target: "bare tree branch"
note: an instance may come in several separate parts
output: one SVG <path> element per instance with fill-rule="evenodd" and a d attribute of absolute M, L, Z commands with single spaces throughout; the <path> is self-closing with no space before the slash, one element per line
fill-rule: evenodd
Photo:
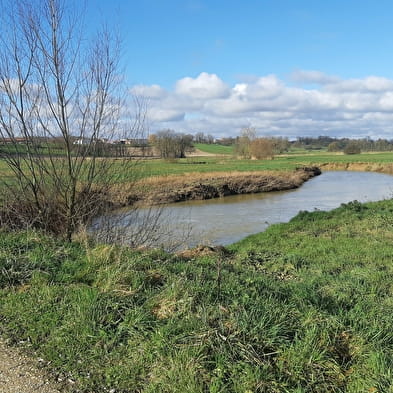
<path fill-rule="evenodd" d="M 52 232 L 64 234 L 68 240 L 80 225 L 89 221 L 108 204 L 111 188 L 118 181 L 119 173 L 131 173 L 136 163 L 126 155 L 120 159 L 113 158 L 117 148 L 109 143 L 122 138 L 143 137 L 146 114 L 145 102 L 139 98 L 135 98 L 136 115 L 131 120 L 125 111 L 125 88 L 119 68 L 120 46 L 118 39 L 105 28 L 92 40 L 86 40 L 83 34 L 83 26 L 72 8 L 77 9 L 77 4 L 63 0 L 42 0 L 39 5 L 27 0 L 15 2 L 9 0 L 4 7 L 0 31 L 0 159 L 4 160 L 14 175 L 12 179 L 3 179 L 4 186 L 10 199 L 8 217 L 19 225 L 38 227 Z"/>

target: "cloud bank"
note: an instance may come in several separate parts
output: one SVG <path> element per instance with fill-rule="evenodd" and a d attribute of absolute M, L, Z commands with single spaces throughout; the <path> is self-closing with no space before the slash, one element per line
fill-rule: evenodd
<path fill-rule="evenodd" d="M 241 127 L 254 126 L 260 135 L 295 137 L 300 136 L 310 136 L 327 135 L 335 137 L 350 137 L 393 138 L 393 80 L 376 76 L 369 76 L 362 79 L 343 79 L 317 71 L 298 70 L 293 73 L 289 81 L 280 80 L 277 76 L 272 74 L 237 82 L 231 86 L 226 83 L 217 75 L 204 72 L 195 78 L 186 77 L 177 81 L 173 89 L 167 90 L 158 85 L 137 85 L 130 88 L 133 94 L 144 97 L 148 102 L 148 115 L 152 132 L 165 128 L 170 128 L 180 132 L 192 133 L 201 132 L 212 134 L 216 137 L 235 136 L 239 134 Z"/>

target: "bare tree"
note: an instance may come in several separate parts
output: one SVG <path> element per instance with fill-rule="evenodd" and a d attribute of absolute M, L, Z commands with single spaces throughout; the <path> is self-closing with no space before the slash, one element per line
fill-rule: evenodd
<path fill-rule="evenodd" d="M 157 149 L 159 153 L 162 158 L 184 158 L 187 151 L 192 151 L 193 147 L 192 145 L 193 137 L 192 135 L 180 133 L 177 133 L 172 130 L 168 129 L 166 130 L 162 130 L 157 132 L 155 136 L 151 139 Z"/>
<path fill-rule="evenodd" d="M 235 153 L 239 156 L 245 158 L 251 158 L 250 147 L 252 141 L 256 139 L 256 129 L 253 127 L 247 127 L 242 129 L 240 135 L 237 139 L 235 145 Z"/>
<path fill-rule="evenodd" d="M 108 30 L 103 29 L 92 39 L 85 38 L 79 7 L 71 2 L 63 0 L 43 0 L 39 2 L 21 0 L 17 2 L 9 1 L 3 2 L 0 35 L 0 134 L 2 145 L 0 158 L 5 161 L 13 175 L 9 179 L 3 178 L 4 188 L 1 218 L 1 222 L 19 227 L 36 227 L 65 235 L 68 241 L 81 223 L 85 223 L 100 211 L 109 201 L 111 189 L 116 185 L 119 176 L 130 173 L 125 166 L 133 165 L 128 157 L 113 160 L 109 141 L 143 133 L 145 111 L 142 101 L 136 100 L 136 114 L 131 125 L 123 111 L 124 95 L 122 79 L 119 70 L 120 49 L 119 42 Z"/>

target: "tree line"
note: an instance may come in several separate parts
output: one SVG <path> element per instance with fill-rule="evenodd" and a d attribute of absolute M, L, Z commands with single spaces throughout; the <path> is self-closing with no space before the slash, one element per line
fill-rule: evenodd
<path fill-rule="evenodd" d="M 194 143 L 200 143 L 217 144 L 227 146 L 234 146 L 234 153 L 241 158 L 270 159 L 276 154 L 281 154 L 289 150 L 290 144 L 288 138 L 278 137 L 257 137 L 256 129 L 252 127 L 241 129 L 240 135 L 236 137 L 228 137 L 215 140 L 211 135 L 205 135 L 200 132 L 194 135 L 190 134 L 180 133 L 170 129 L 161 130 L 154 134 L 150 135 L 148 139 L 149 145 L 154 147 L 161 158 L 171 159 L 176 158 L 184 158 L 186 155 L 194 150 Z"/>
<path fill-rule="evenodd" d="M 341 152 L 352 151 L 364 152 L 373 151 L 393 151 L 393 139 L 390 140 L 381 138 L 374 140 L 370 138 L 361 138 L 357 139 L 353 138 L 335 138 L 327 136 L 320 136 L 316 137 L 299 137 L 290 144 L 294 147 L 310 150 L 315 150 L 326 149 L 331 152 L 336 152 L 343 151 Z"/>

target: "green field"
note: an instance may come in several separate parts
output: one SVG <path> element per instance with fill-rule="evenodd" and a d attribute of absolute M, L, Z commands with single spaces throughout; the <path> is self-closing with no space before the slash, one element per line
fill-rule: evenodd
<path fill-rule="evenodd" d="M 168 160 L 159 159 L 143 160 L 135 160 L 136 165 L 126 165 L 127 170 L 124 170 L 124 165 L 116 159 L 112 169 L 117 182 L 131 182 L 138 179 L 155 176 L 182 175 L 192 173 L 225 172 L 238 171 L 285 170 L 292 170 L 300 166 L 320 165 L 329 163 L 334 164 L 353 163 L 388 164 L 393 163 L 393 152 L 366 153 L 351 155 L 347 155 L 324 152 L 301 153 L 299 152 L 277 156 L 272 160 L 258 160 L 236 159 L 231 156 L 221 156 L 191 157 L 182 159 Z M 0 174 L 3 176 L 12 176 L 12 173 L 7 166 L 4 161 L 0 160 Z M 221 147 L 214 145 L 206 145 L 204 146 Z"/>
<path fill-rule="evenodd" d="M 355 155 L 348 155 L 320 152 L 318 153 L 296 154 L 276 156 L 273 160 L 255 160 L 235 159 L 231 157 L 195 157 L 171 161 L 159 160 L 149 160 L 140 163 L 143 170 L 140 175 L 144 177 L 151 176 L 157 176 L 174 174 L 179 175 L 187 173 L 198 172 L 204 173 L 208 172 L 245 171 L 276 170 L 292 170 L 300 166 L 319 165 L 329 163 L 359 163 L 382 164 L 388 164 L 393 163 L 393 152 L 371 153 L 366 153 Z"/>
<path fill-rule="evenodd" d="M 69 388 L 82 392 L 177 392 L 182 393 L 223 392 L 297 392 L 391 392 L 393 388 L 393 200 L 363 205 L 353 202 L 331 212 L 301 213 L 289 223 L 271 226 L 266 232 L 252 236 L 224 250 L 200 255 L 178 256 L 158 251 L 137 252 L 126 248 L 82 242 L 68 244 L 38 233 L 0 233 L 0 333 L 12 342 L 21 344 L 48 362 L 48 366 L 63 378 L 77 381 Z"/>
<path fill-rule="evenodd" d="M 212 154 L 225 154 L 230 155 L 234 153 L 234 146 L 226 146 L 222 145 L 212 144 L 194 143 L 194 147 L 200 150 L 200 151 Z"/>

